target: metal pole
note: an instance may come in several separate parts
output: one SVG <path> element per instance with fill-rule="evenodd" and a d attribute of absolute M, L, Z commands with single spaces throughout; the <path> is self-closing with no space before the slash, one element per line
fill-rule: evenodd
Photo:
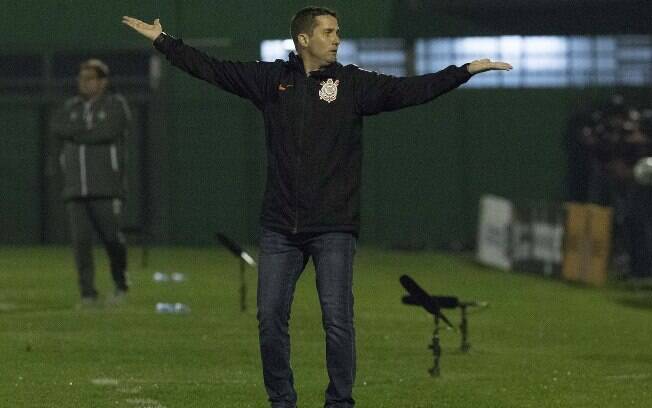
<path fill-rule="evenodd" d="M 247 292 L 246 288 L 245 271 L 245 262 L 242 258 L 240 261 L 240 284 L 241 282 L 240 291 L 240 306 L 241 312 L 245 312 L 246 310 L 246 292 Z"/>
<path fill-rule="evenodd" d="M 440 377 L 440 363 L 441 349 L 439 337 L 439 317 L 435 313 L 434 318 L 435 327 L 434 329 L 432 343 L 429 347 L 433 352 L 434 364 L 432 368 L 428 370 L 432 377 Z"/>

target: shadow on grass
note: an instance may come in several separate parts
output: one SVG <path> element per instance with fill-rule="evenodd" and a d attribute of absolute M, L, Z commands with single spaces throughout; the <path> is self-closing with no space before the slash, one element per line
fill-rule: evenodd
<path fill-rule="evenodd" d="M 625 363 L 648 364 L 652 365 L 652 354 L 635 354 L 613 353 L 607 353 L 601 354 L 594 353 L 590 354 L 579 355 L 579 358 L 585 360 L 607 362 L 612 362 L 616 361 L 620 363 Z"/>
<path fill-rule="evenodd" d="M 641 309 L 652 310 L 652 292 L 646 294 L 631 296 L 625 296 L 619 297 L 615 299 L 616 303 L 617 303 L 623 306 L 637 309 Z"/>
<path fill-rule="evenodd" d="M 68 306 L 35 305 L 30 305 L 9 303 L 0 303 L 0 315 L 19 314 L 42 313 L 55 313 L 65 311 L 71 311 L 75 308 Z"/>

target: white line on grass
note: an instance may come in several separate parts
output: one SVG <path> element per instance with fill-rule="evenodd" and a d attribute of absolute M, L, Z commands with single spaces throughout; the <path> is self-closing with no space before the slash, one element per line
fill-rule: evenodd
<path fill-rule="evenodd" d="M 91 383 L 95 385 L 102 386 L 114 386 L 118 385 L 118 381 L 117 379 L 107 378 L 97 378 L 91 380 Z"/>
<path fill-rule="evenodd" d="M 135 405 L 139 407 L 140 408 L 166 408 L 166 407 L 156 400 L 147 398 L 131 398 L 126 400 L 127 403 L 131 405 Z"/>
<path fill-rule="evenodd" d="M 141 392 L 142 391 L 142 387 L 140 386 L 137 386 L 133 387 L 123 387 L 118 389 L 119 392 L 126 394 L 137 394 Z"/>
<path fill-rule="evenodd" d="M 15 304 L 7 303 L 0 303 L 0 312 L 2 312 L 13 311 L 17 309 L 17 307 Z"/>
<path fill-rule="evenodd" d="M 648 374 L 624 374 L 622 375 L 616 375 L 608 376 L 607 378 L 615 380 L 642 380 L 649 379 L 651 376 Z"/>

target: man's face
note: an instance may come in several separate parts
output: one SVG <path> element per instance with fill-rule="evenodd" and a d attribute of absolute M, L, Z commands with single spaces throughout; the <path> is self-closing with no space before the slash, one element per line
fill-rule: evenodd
<path fill-rule="evenodd" d="M 97 73 L 94 69 L 82 69 L 79 74 L 77 78 L 79 94 L 85 97 L 90 98 L 96 97 L 102 94 L 106 87 L 108 82 L 106 78 L 100 78 Z"/>
<path fill-rule="evenodd" d="M 305 47 L 304 52 L 310 55 L 314 60 L 318 61 L 320 66 L 325 66 L 337 61 L 337 52 L 340 42 L 338 20 L 334 17 L 329 15 L 315 16 L 315 26 L 312 35 L 307 35 L 307 44 Z"/>

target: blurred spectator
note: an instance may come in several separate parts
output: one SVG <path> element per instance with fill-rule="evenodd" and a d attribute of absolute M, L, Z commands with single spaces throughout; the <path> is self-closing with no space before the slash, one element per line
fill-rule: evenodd
<path fill-rule="evenodd" d="M 124 146 L 131 116 L 127 103 L 121 95 L 108 92 L 109 78 L 109 68 L 101 60 L 91 59 L 81 64 L 78 78 L 78 96 L 69 99 L 53 114 L 50 127 L 53 140 L 58 146 L 57 150 L 60 154 L 60 163 L 63 176 L 63 195 L 70 222 L 72 242 L 82 301 L 81 307 L 98 305 L 98 293 L 95 287 L 92 249 L 93 245 L 93 230 L 98 233 L 106 249 L 110 262 L 110 267 L 115 289 L 111 302 L 122 301 L 127 290 L 126 272 L 127 252 L 124 238 L 120 230 L 124 192 Z"/>
<path fill-rule="evenodd" d="M 586 161 L 586 200 L 592 203 L 612 207 L 614 211 L 614 263 L 626 266 L 625 271 L 630 277 L 641 278 L 652 276 L 652 187 L 641 184 L 636 181 L 633 174 L 633 168 L 640 159 L 652 155 L 652 110 L 628 105 L 622 95 L 616 94 L 610 100 L 608 104 L 585 115 L 575 117 L 585 119 L 585 124 L 574 126 L 579 144 L 584 150 Z"/>

